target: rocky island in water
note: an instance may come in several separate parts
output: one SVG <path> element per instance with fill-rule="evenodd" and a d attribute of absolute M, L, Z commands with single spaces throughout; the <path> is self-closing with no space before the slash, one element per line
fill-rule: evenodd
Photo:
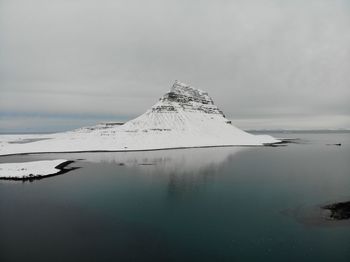
<path fill-rule="evenodd" d="M 40 153 L 76 152 L 136 151 L 200 147 L 229 146 L 258 146 L 269 145 L 281 142 L 271 136 L 250 134 L 233 126 L 223 113 L 214 103 L 208 93 L 180 82 L 176 81 L 171 88 L 158 102 L 142 115 L 123 124 L 114 125 L 110 124 L 103 124 L 71 131 L 46 135 L 6 135 L 0 136 L 0 156 L 21 154 Z M 7 176 L 1 170 L 0 178 Z"/>

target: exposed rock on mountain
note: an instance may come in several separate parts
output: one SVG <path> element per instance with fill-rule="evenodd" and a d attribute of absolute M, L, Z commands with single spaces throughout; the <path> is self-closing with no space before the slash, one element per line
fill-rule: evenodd
<path fill-rule="evenodd" d="M 223 112 L 215 106 L 213 100 L 209 97 L 208 93 L 185 84 L 178 81 L 176 81 L 169 92 L 164 95 L 157 104 L 152 107 L 152 111 L 157 112 L 172 112 L 181 110 L 189 112 L 200 112 L 210 114 L 219 114 L 223 115 Z"/>

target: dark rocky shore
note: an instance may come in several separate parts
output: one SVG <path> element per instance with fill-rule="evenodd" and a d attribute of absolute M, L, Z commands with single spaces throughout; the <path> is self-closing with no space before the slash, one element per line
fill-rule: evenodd
<path fill-rule="evenodd" d="M 307 206 L 300 206 L 293 208 L 281 210 L 281 214 L 292 217 L 298 222 L 306 226 L 318 226 L 327 227 L 350 226 L 350 201 L 346 201 L 342 202 L 338 202 L 330 204 L 323 205 Z"/>
<path fill-rule="evenodd" d="M 323 206 L 322 208 L 330 211 L 331 212 L 329 216 L 330 219 L 337 220 L 341 220 L 350 219 L 350 201 L 346 201 L 348 202 L 340 202 Z"/>

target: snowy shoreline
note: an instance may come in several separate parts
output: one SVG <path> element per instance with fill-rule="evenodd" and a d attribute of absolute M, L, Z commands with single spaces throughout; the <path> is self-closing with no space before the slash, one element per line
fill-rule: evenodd
<path fill-rule="evenodd" d="M 0 163 L 0 180 L 29 180 L 40 179 L 46 177 L 62 174 L 74 169 L 76 168 L 72 168 L 66 169 L 64 168 L 75 161 L 63 159 L 58 159 L 54 160 L 48 160 L 36 161 L 13 163 Z"/>
<path fill-rule="evenodd" d="M 184 150 L 188 149 L 205 148 L 214 148 L 237 147 L 244 147 L 242 148 L 251 147 L 264 147 L 284 145 L 287 143 L 284 140 L 280 140 L 280 142 L 264 144 L 262 145 L 216 145 L 202 146 L 180 147 L 159 148 L 149 149 L 135 149 L 113 150 L 93 150 L 71 151 L 58 151 L 36 152 L 15 153 L 9 154 L 1 154 L 0 157 L 14 156 L 27 155 L 53 154 L 65 154 L 70 153 L 68 154 L 89 153 L 113 153 L 113 152 L 117 153 L 138 152 L 159 151 L 174 150 Z"/>

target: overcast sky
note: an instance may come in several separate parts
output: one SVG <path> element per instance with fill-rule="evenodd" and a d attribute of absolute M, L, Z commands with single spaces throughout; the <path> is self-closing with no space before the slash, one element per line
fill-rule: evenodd
<path fill-rule="evenodd" d="M 291 1 L 273 0 L 127 0 L 0 0 L 0 132 L 19 131 L 45 131 L 64 130 L 101 121 L 125 121 L 142 113 L 156 102 L 171 86 L 176 79 L 209 92 L 215 102 L 236 125 L 242 128 L 350 128 L 350 0 L 295 0 Z"/>

